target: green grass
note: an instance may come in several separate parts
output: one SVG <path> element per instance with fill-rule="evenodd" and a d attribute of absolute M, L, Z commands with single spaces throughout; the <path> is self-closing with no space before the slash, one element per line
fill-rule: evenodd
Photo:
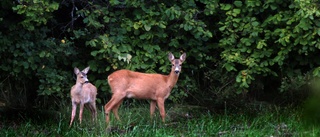
<path fill-rule="evenodd" d="M 4 117 L 1 118 L 0 129 L 0 137 L 13 136 L 65 136 L 76 137 L 83 136 L 87 137 L 108 136 L 113 136 L 130 137 L 134 136 L 143 137 L 165 137 L 163 136 L 181 137 L 218 136 L 225 137 L 238 136 L 261 137 L 282 136 L 315 137 L 320 136 L 320 128 L 314 124 L 306 122 L 303 117 L 302 110 L 293 108 L 282 108 L 276 107 L 263 111 L 236 110 L 230 111 L 225 110 L 222 114 L 206 111 L 202 108 L 192 108 L 191 106 L 186 109 L 182 106 L 167 106 L 167 119 L 166 123 L 162 123 L 157 110 L 155 118 L 151 120 L 149 114 L 149 107 L 147 104 L 127 107 L 122 106 L 119 111 L 121 122 L 114 119 L 113 115 L 111 115 L 111 124 L 108 129 L 106 125 L 103 111 L 99 110 L 98 120 L 95 124 L 91 122 L 89 112 L 85 110 L 83 122 L 80 126 L 78 120 L 74 122 L 73 126 L 69 129 L 70 107 L 49 117 L 29 118 L 23 115 L 19 115 L 7 119 Z"/>

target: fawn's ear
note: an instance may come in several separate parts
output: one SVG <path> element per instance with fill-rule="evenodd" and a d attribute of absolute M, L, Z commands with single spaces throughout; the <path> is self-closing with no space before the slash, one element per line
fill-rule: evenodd
<path fill-rule="evenodd" d="M 74 73 L 77 75 L 80 71 L 76 66 L 74 69 Z"/>
<path fill-rule="evenodd" d="M 186 57 L 186 53 L 183 53 L 180 57 L 180 61 L 183 62 L 185 61 Z"/>
<path fill-rule="evenodd" d="M 173 54 L 170 52 L 169 51 L 168 58 L 170 61 L 171 61 L 175 59 Z"/>
<path fill-rule="evenodd" d="M 83 70 L 81 71 L 86 74 L 87 74 L 90 68 L 89 66 L 87 67 Z"/>

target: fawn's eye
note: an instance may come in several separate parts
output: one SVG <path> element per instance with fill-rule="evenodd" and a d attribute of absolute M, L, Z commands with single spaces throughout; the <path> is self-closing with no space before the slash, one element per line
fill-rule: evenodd
<path fill-rule="evenodd" d="M 84 78 L 82 75 L 80 78 Z"/>

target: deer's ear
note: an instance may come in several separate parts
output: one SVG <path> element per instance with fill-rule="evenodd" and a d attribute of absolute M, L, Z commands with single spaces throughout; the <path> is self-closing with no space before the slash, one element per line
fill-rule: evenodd
<path fill-rule="evenodd" d="M 86 74 L 87 74 L 90 68 L 89 66 L 87 67 L 83 70 L 81 71 Z"/>
<path fill-rule="evenodd" d="M 74 73 L 77 75 L 80 71 L 76 66 L 74 69 Z"/>
<path fill-rule="evenodd" d="M 168 58 L 170 61 L 171 61 L 175 59 L 173 54 L 170 52 L 169 51 Z"/>
<path fill-rule="evenodd" d="M 183 62 L 185 61 L 186 57 L 186 53 L 183 53 L 180 57 L 180 61 Z"/>

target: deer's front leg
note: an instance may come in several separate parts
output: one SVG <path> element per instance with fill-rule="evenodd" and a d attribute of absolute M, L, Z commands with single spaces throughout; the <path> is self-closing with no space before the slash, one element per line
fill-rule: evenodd
<path fill-rule="evenodd" d="M 115 105 L 113 109 L 112 110 L 115 116 L 118 121 L 121 121 L 118 114 L 118 110 L 123 101 L 123 98 L 120 102 L 119 100 L 119 103 Z"/>
<path fill-rule="evenodd" d="M 72 111 L 70 123 L 69 127 L 71 127 L 72 124 L 75 116 L 76 115 L 76 111 L 77 105 L 76 103 L 72 102 Z"/>
<path fill-rule="evenodd" d="M 166 112 L 165 114 L 164 100 L 163 98 L 158 98 L 157 101 L 158 106 L 163 123 L 164 121 L 165 123 L 165 118 Z"/>
<path fill-rule="evenodd" d="M 81 101 L 80 106 L 79 117 L 80 125 L 82 121 L 82 117 L 84 105 Z"/>
<path fill-rule="evenodd" d="M 155 100 L 151 100 L 150 103 L 150 117 L 152 118 L 155 111 L 156 103 L 156 101 Z"/>
<path fill-rule="evenodd" d="M 121 102 L 125 96 L 125 94 L 113 94 L 113 95 L 111 99 L 104 107 L 105 111 L 106 123 L 109 124 L 110 120 L 110 110 L 113 110 L 115 106 L 116 107 L 117 107 L 120 102 L 121 104 Z M 116 113 L 117 113 L 117 109 L 119 108 L 116 108 Z M 115 116 L 118 117 L 120 116 Z"/>

